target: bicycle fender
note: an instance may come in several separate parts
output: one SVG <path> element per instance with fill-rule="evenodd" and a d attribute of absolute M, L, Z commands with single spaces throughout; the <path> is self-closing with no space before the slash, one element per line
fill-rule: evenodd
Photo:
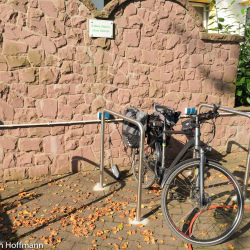
<path fill-rule="evenodd" d="M 177 169 L 178 169 L 180 165 L 185 164 L 192 161 L 196 161 L 198 160 L 199 162 L 199 158 L 195 158 L 197 159 L 189 159 L 180 163 L 177 165 L 171 168 L 165 170 L 167 170 L 167 171 L 164 177 L 160 187 L 161 187 L 162 190 L 163 188 L 164 187 L 166 182 L 167 182 L 167 180 L 172 173 Z M 210 162 L 208 161 L 216 163 L 220 165 L 222 165 L 221 163 L 215 160 L 208 158 L 206 158 L 206 162 Z"/>

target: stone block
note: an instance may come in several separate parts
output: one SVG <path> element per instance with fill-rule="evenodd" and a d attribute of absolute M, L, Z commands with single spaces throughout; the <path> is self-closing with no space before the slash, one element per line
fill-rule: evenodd
<path fill-rule="evenodd" d="M 17 169 L 20 167 L 28 167 L 33 165 L 34 163 L 34 158 L 33 153 L 29 152 L 31 153 L 17 153 L 17 157 L 16 155 L 17 161 L 17 166 L 15 167 L 19 167 Z"/>
<path fill-rule="evenodd" d="M 37 69 L 35 68 L 28 68 L 30 69 L 25 69 L 21 71 L 22 70 L 18 71 L 21 73 L 19 73 L 20 81 L 24 83 L 34 83 L 36 81 L 37 73 Z"/>
<path fill-rule="evenodd" d="M 82 83 L 83 79 L 84 78 L 80 75 L 76 74 L 72 73 L 74 74 L 61 75 L 59 82 L 59 84 L 78 84 Z"/>
<path fill-rule="evenodd" d="M 17 25 L 24 26 L 28 25 L 27 24 L 27 16 L 25 12 L 25 14 L 23 13 L 19 13 L 18 17 L 17 18 Z"/>
<path fill-rule="evenodd" d="M 224 71 L 223 82 L 231 83 L 235 81 L 236 80 L 236 76 L 238 68 L 235 66 L 224 66 Z"/>
<path fill-rule="evenodd" d="M 113 84 L 116 86 L 120 87 L 124 87 L 128 85 L 128 79 L 126 75 L 122 73 L 119 72 L 114 78 Z"/>
<path fill-rule="evenodd" d="M 14 153 L 8 153 L 10 154 L 6 154 L 4 158 L 3 165 L 3 167 L 4 169 L 13 168 L 16 166 L 16 157 Z"/>
<path fill-rule="evenodd" d="M 135 5 L 133 4 L 135 3 L 129 3 L 124 10 L 124 14 L 125 16 L 129 16 L 136 15 L 137 13 L 137 9 Z"/>
<path fill-rule="evenodd" d="M 21 33 L 22 31 L 21 27 L 17 27 L 16 25 L 11 25 L 13 24 L 6 23 L 4 30 L 4 38 L 11 41 L 16 40 L 17 40 L 21 37 Z"/>
<path fill-rule="evenodd" d="M 7 103 L 14 108 L 23 108 L 24 102 L 24 101 L 23 97 L 16 93 L 12 92 L 11 92 L 8 97 L 8 101 Z"/>
<path fill-rule="evenodd" d="M 19 139 L 19 147 L 20 151 L 24 151 L 28 152 L 30 151 L 41 152 L 43 148 L 43 143 L 42 139 L 36 138 L 37 139 L 26 138 L 23 138 Z"/>
<path fill-rule="evenodd" d="M 26 168 L 14 168 L 10 169 L 5 169 L 4 172 L 4 180 L 7 181 L 22 180 L 26 178 L 27 176 L 26 172 Z"/>
<path fill-rule="evenodd" d="M 21 109 L 17 109 L 15 110 L 15 114 L 14 119 L 19 121 L 20 122 L 29 122 L 33 120 L 36 120 L 37 118 L 37 113 L 35 109 L 30 109 L 25 108 Z"/>
<path fill-rule="evenodd" d="M 48 175 L 49 173 L 49 169 L 47 165 L 43 166 L 42 165 L 40 166 L 30 167 L 29 170 L 29 177 L 32 178 L 43 177 Z"/>
<path fill-rule="evenodd" d="M 47 37 L 43 37 L 42 40 L 41 45 L 42 43 L 42 48 L 47 52 L 51 54 L 55 54 L 57 50 L 57 49 L 54 43 L 51 39 Z"/>
<path fill-rule="evenodd" d="M 213 80 L 216 80 L 221 81 L 223 78 L 223 72 L 217 71 L 213 71 L 215 72 L 211 72 L 209 78 Z"/>
<path fill-rule="evenodd" d="M 85 16 L 80 16 L 78 17 L 72 17 L 71 19 L 71 23 L 72 27 L 76 28 L 85 29 L 86 29 L 86 26 L 87 20 Z"/>
<path fill-rule="evenodd" d="M 161 77 L 161 68 L 157 67 L 151 67 L 151 70 L 149 75 L 149 79 L 155 81 L 160 81 Z"/>
<path fill-rule="evenodd" d="M 0 57 L 0 71 L 7 71 L 8 67 L 7 63 L 5 59 L 1 54 Z"/>
<path fill-rule="evenodd" d="M 37 137 L 39 138 L 48 136 L 52 133 L 50 133 L 51 128 L 49 127 L 30 127 L 32 128 L 28 128 L 28 136 L 31 137 Z"/>
<path fill-rule="evenodd" d="M 72 119 L 72 114 L 73 116 L 72 109 L 72 108 L 66 105 L 63 105 L 59 104 L 58 107 L 58 118 L 60 119 L 67 120 L 67 121 Z"/>
<path fill-rule="evenodd" d="M 16 21 L 16 20 L 18 13 L 11 7 L 7 5 L 1 4 L 0 7 L 0 17 L 3 21 L 13 23 L 17 22 Z"/>
<path fill-rule="evenodd" d="M 43 0 L 39 0 L 39 8 L 47 15 L 53 17 L 57 17 L 58 13 L 57 8 L 56 8 L 54 3 L 53 1 Z"/>
<path fill-rule="evenodd" d="M 162 51 L 164 52 L 160 53 L 159 60 L 159 65 L 162 66 L 168 64 L 168 63 L 173 61 L 174 59 L 174 52 L 172 51 Z"/>
<path fill-rule="evenodd" d="M 141 60 L 143 64 L 157 65 L 158 63 L 158 51 L 153 51 L 154 50 L 150 51 L 143 51 Z"/>
<path fill-rule="evenodd" d="M 77 16 L 79 11 L 79 7 L 80 3 L 76 0 L 70 0 L 68 1 L 67 2 L 66 7 L 66 11 L 69 15 L 73 16 Z"/>
<path fill-rule="evenodd" d="M 187 54 L 187 46 L 183 44 L 180 44 L 176 46 L 174 53 L 175 58 L 181 58 Z"/>
<path fill-rule="evenodd" d="M 76 50 L 75 46 L 68 45 L 63 48 L 60 48 L 58 51 L 58 55 L 61 60 L 74 60 L 75 58 Z"/>
<path fill-rule="evenodd" d="M 44 14 L 40 9 L 36 9 L 30 8 L 28 12 L 28 26 L 31 30 L 39 33 L 43 35 L 46 35 L 47 33 L 45 19 Z"/>
<path fill-rule="evenodd" d="M 14 112 L 13 108 L 4 102 L 0 102 L 0 120 L 3 121 L 12 121 L 14 117 Z"/>
<path fill-rule="evenodd" d="M 40 68 L 39 75 L 39 82 L 42 84 L 56 84 L 59 78 L 59 70 L 56 68 L 52 68 L 53 67 L 49 68 Z"/>
<path fill-rule="evenodd" d="M 192 54 L 194 55 L 190 55 L 190 66 L 193 68 L 195 68 L 202 64 L 203 64 L 203 55 L 201 54 Z"/>
<path fill-rule="evenodd" d="M 158 31 L 162 33 L 173 34 L 174 34 L 176 30 L 175 23 L 168 19 L 161 19 L 159 23 L 159 27 Z"/>
<path fill-rule="evenodd" d="M 38 165 L 47 165 L 51 164 L 52 161 L 51 160 L 49 156 L 50 155 L 42 154 L 36 154 L 35 157 L 35 164 Z"/>
<path fill-rule="evenodd" d="M 54 1 L 56 8 L 59 10 L 57 11 L 64 12 L 66 7 L 65 2 L 64 0 L 56 0 Z"/>
<path fill-rule="evenodd" d="M 33 49 L 38 47 L 41 43 L 41 37 L 39 36 L 33 35 L 31 35 L 21 40 L 24 42 L 32 48 L 33 48 Z"/>
<path fill-rule="evenodd" d="M 126 45 L 126 46 L 131 47 L 138 47 L 138 46 L 140 42 L 140 30 L 126 29 L 125 29 L 123 33 L 123 40 Z"/>
<path fill-rule="evenodd" d="M 72 171 L 71 168 L 70 164 L 69 155 L 67 154 L 63 154 L 55 157 L 53 164 L 51 167 L 51 174 L 53 175 L 60 174 L 64 174 L 68 173 Z"/>
<path fill-rule="evenodd" d="M 30 97 L 35 98 L 46 98 L 47 94 L 46 86 L 40 85 L 36 85 L 32 86 L 29 86 L 28 89 L 28 93 Z"/>
<path fill-rule="evenodd" d="M 240 48 L 239 44 L 232 44 L 230 50 L 230 58 L 240 59 L 239 58 Z"/>
<path fill-rule="evenodd" d="M 172 35 L 170 36 L 169 36 L 167 40 L 167 44 L 166 49 L 171 49 L 175 48 L 175 47 L 180 41 L 180 36 L 178 35 Z"/>
<path fill-rule="evenodd" d="M 84 134 L 84 130 L 83 128 L 80 128 L 76 129 L 69 129 L 65 134 L 65 139 L 66 141 L 70 140 L 81 139 Z M 85 125 L 88 126 L 90 125 Z"/>
<path fill-rule="evenodd" d="M 9 69 L 12 70 L 18 68 L 26 67 L 29 66 L 29 62 L 26 57 L 22 56 L 7 56 L 6 58 L 8 66 Z"/>
<path fill-rule="evenodd" d="M 46 153 L 59 154 L 64 153 L 64 137 L 63 135 L 59 135 L 57 136 L 52 136 L 44 138 L 44 153 Z"/>
<path fill-rule="evenodd" d="M 190 92 L 195 93 L 201 93 L 202 91 L 202 82 L 198 80 L 190 80 L 189 83 L 190 88 Z"/>
<path fill-rule="evenodd" d="M 65 30 L 64 26 L 61 22 L 57 21 L 59 20 L 54 18 L 50 18 L 46 20 L 47 30 L 48 36 L 52 38 L 56 38 L 62 36 L 60 35 L 65 35 Z"/>
<path fill-rule="evenodd" d="M 118 100 L 120 105 L 124 105 L 130 102 L 131 96 L 131 95 L 129 90 L 119 90 L 118 95 Z"/>
<path fill-rule="evenodd" d="M 91 59 L 88 53 L 88 51 L 87 47 L 78 47 L 76 54 L 76 60 L 78 63 L 85 64 L 91 62 Z"/>
<path fill-rule="evenodd" d="M 71 150 L 76 150 L 74 149 L 78 148 L 79 144 L 79 141 L 77 140 L 73 140 L 71 141 L 67 141 L 65 147 L 65 151 L 67 152 Z"/>
<path fill-rule="evenodd" d="M 102 96 L 97 97 L 93 102 L 92 105 L 91 109 L 92 107 L 92 113 L 94 113 L 94 114 L 98 112 L 99 111 L 101 111 L 101 109 L 105 108 L 106 104 L 106 103 Z"/>
<path fill-rule="evenodd" d="M 37 100 L 36 103 L 37 112 L 40 117 L 53 119 L 56 118 L 57 114 L 57 100 L 50 99 L 47 99 L 43 100 Z"/>
<path fill-rule="evenodd" d="M 57 48 L 60 48 L 66 45 L 67 43 L 67 41 L 64 36 L 60 36 L 59 38 L 54 39 L 54 42 Z"/>
<path fill-rule="evenodd" d="M 29 50 L 28 55 L 28 59 L 30 63 L 33 67 L 36 67 L 41 66 L 42 60 L 43 58 L 42 51 L 38 50 L 32 50 L 34 51 Z"/>
<path fill-rule="evenodd" d="M 83 146 L 87 146 L 92 145 L 93 141 L 93 136 L 91 135 L 84 135 L 79 142 L 80 146 L 82 147 Z"/>

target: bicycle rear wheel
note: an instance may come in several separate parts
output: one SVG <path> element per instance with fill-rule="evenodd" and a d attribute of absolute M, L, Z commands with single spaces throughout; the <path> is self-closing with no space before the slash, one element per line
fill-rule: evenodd
<path fill-rule="evenodd" d="M 154 143 L 153 147 L 149 147 L 146 143 L 144 147 L 144 152 L 142 168 L 142 188 L 146 189 L 151 187 L 152 186 L 154 182 L 156 177 L 155 172 L 155 168 L 159 157 L 159 153 L 157 153 L 157 150 L 160 150 L 160 146 L 159 143 Z M 138 183 L 139 169 L 139 154 L 136 154 L 136 149 L 133 149 L 132 154 L 132 167 L 134 178 Z"/>
<path fill-rule="evenodd" d="M 200 162 L 199 160 L 193 159 L 184 162 L 178 165 L 168 179 L 162 191 L 161 204 L 163 214 L 166 222 L 172 231 L 181 239 L 188 243 L 200 246 L 207 246 L 220 244 L 230 237 L 235 231 L 239 225 L 242 219 L 244 208 L 244 203 L 241 189 L 236 179 L 229 171 L 219 164 L 208 160 L 204 169 L 204 193 L 205 201 L 203 205 L 200 204 L 200 200 L 199 187 L 196 186 L 199 181 L 199 176 L 195 174 Z"/>

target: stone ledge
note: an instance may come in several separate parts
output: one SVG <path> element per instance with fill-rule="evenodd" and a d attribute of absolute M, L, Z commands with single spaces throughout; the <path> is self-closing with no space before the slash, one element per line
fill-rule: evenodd
<path fill-rule="evenodd" d="M 200 32 L 200 39 L 205 40 L 215 41 L 222 42 L 226 42 L 237 43 L 244 42 L 244 38 L 242 36 L 238 35 L 232 35 L 222 34 L 212 33 L 208 33 Z"/>
<path fill-rule="evenodd" d="M 250 106 L 238 106 L 240 107 L 236 107 L 233 109 L 240 111 L 246 112 L 250 112 Z"/>

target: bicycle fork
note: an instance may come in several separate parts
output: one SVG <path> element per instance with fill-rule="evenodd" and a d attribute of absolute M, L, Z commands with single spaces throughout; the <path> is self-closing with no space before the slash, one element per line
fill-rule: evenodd
<path fill-rule="evenodd" d="M 195 175 L 200 178 L 196 178 L 196 187 L 199 192 L 200 203 L 199 206 L 202 207 L 205 205 L 204 186 L 204 171 L 206 160 L 205 153 L 203 149 L 201 148 L 200 143 L 200 127 L 201 126 L 197 125 L 195 129 L 195 140 L 194 155 L 196 158 L 200 158 L 199 169 L 198 166 L 195 170 Z M 198 124 L 198 121 L 196 121 L 197 123 Z"/>

